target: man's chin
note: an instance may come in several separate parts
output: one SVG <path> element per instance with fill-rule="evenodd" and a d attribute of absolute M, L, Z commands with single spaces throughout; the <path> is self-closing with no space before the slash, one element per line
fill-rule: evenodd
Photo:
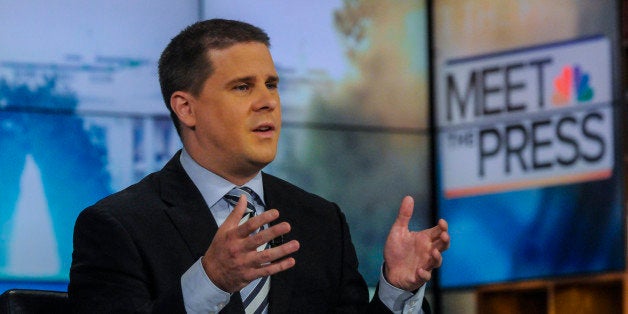
<path fill-rule="evenodd" d="M 277 153 L 276 149 L 271 149 L 267 147 L 260 147 L 257 151 L 249 155 L 250 159 L 249 158 L 250 163 L 254 165 L 260 169 L 263 168 L 272 162 L 276 157 Z"/>
<path fill-rule="evenodd" d="M 252 163 L 254 167 L 260 170 L 267 166 L 269 164 L 274 160 L 274 155 L 272 158 L 268 158 L 266 159 L 253 161 L 253 163 Z"/>

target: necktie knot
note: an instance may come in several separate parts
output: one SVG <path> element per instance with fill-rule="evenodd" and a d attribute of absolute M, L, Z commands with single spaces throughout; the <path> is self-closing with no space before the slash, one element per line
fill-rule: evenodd
<path fill-rule="evenodd" d="M 245 187 L 236 187 L 229 191 L 223 198 L 234 208 L 241 196 L 241 195 L 245 195 L 247 200 L 247 210 L 243 216 L 243 220 L 245 220 L 254 216 L 255 216 L 258 211 L 263 211 L 263 204 L 258 194 L 248 187 L 244 186 Z"/>

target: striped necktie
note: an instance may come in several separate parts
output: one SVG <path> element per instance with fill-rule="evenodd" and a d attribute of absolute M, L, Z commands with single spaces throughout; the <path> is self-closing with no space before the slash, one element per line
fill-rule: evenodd
<path fill-rule="evenodd" d="M 266 276 L 253 281 L 240 291 L 246 314 L 253 313 L 268 313 L 268 294 L 270 287 L 270 277 Z M 224 198 L 233 208 L 236 205 L 241 195 L 244 194 L 247 200 L 247 209 L 240 222 L 240 225 L 257 214 L 257 212 L 264 211 L 263 203 L 258 195 L 251 189 L 247 187 L 236 187 L 224 196 Z M 261 251 L 269 247 L 268 243 L 260 246 L 257 250 Z M 262 226 L 259 230 L 263 230 L 266 226 Z"/>

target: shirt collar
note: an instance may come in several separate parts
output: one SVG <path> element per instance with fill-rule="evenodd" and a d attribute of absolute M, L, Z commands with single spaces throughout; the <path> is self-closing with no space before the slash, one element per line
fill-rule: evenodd
<path fill-rule="evenodd" d="M 237 186 L 220 176 L 204 168 L 195 161 L 187 152 L 184 147 L 180 156 L 180 161 L 185 171 L 199 190 L 208 206 L 210 208 L 223 198 L 223 196 Z M 264 200 L 264 195 L 262 178 L 260 170 L 253 179 L 243 185 L 248 187 L 258 194 L 262 201 Z"/>

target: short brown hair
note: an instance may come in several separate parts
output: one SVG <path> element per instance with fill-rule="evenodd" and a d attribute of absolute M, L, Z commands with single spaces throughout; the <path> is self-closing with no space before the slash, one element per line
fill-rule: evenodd
<path fill-rule="evenodd" d="M 198 22 L 187 27 L 172 39 L 161 55 L 158 67 L 159 79 L 162 95 L 178 133 L 180 134 L 180 123 L 170 104 L 170 98 L 175 91 L 186 91 L 195 96 L 199 95 L 206 79 L 213 73 L 214 69 L 207 52 L 212 49 L 223 49 L 228 48 L 237 43 L 258 42 L 270 47 L 270 41 L 268 35 L 261 29 L 245 22 L 221 19 L 212 19 Z"/>

